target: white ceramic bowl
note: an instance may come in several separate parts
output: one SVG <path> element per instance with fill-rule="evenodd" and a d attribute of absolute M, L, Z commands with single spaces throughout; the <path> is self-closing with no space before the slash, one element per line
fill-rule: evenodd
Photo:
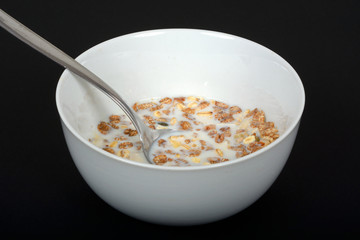
<path fill-rule="evenodd" d="M 57 86 L 56 101 L 69 151 L 78 169 L 85 180 L 99 197 L 119 211 L 135 218 L 154 223 L 169 225 L 191 225 L 207 223 L 222 219 L 237 213 L 247 207 L 264 194 L 278 176 L 288 158 L 296 137 L 305 101 L 304 91 L 300 78 L 291 66 L 282 58 L 267 48 L 248 40 L 235 36 L 212 31 L 185 29 L 166 29 L 134 33 L 109 40 L 94 47 L 79 56 L 77 60 L 90 69 L 116 89 L 130 105 L 140 99 L 153 97 L 197 95 L 222 100 L 227 103 L 239 105 L 243 109 L 259 107 L 264 110 L 269 121 L 273 121 L 280 130 L 281 136 L 273 143 L 257 152 L 242 158 L 218 164 L 198 167 L 167 167 L 135 162 L 119 158 L 92 145 L 88 140 L 96 131 L 97 122 L 120 110 L 114 103 L 93 87 L 67 70 L 63 73 Z"/>

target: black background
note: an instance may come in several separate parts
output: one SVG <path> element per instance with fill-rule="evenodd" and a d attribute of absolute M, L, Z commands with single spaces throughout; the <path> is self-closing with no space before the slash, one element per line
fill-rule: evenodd
<path fill-rule="evenodd" d="M 0 71 L 1 85 L 0 106 L 1 116 L 0 135 L 1 139 L 0 182 L 0 234 L 36 234 L 51 233 L 68 235 L 107 234 L 122 237 L 129 232 L 132 238 L 139 234 L 149 237 L 187 237 L 212 236 L 233 237 L 287 234 L 294 236 L 301 234 L 322 236 L 335 234 L 346 235 L 359 232 L 360 215 L 359 176 L 359 107 L 360 1 L 236 1 L 232 2 L 220 1 L 165 2 L 145 1 L 46 1 L 1 0 L 0 7 L 15 18 L 73 57 L 77 56 L 87 49 L 105 40 L 125 34 L 145 30 L 164 28 L 192 28 L 213 30 L 237 35 L 259 43 L 275 51 L 289 62 L 299 74 L 304 84 L 306 95 L 306 104 L 301 126 L 291 155 L 284 169 L 269 191 L 249 208 L 228 219 L 207 225 L 191 227 L 165 227 L 142 222 L 126 216 L 110 207 L 92 192 L 79 174 L 69 155 L 63 136 L 55 103 L 55 88 L 63 68 L 22 43 L 4 30 L 0 28 Z"/>

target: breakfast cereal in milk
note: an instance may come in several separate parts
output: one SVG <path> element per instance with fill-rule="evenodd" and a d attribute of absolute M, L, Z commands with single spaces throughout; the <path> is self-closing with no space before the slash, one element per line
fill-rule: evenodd
<path fill-rule="evenodd" d="M 198 97 L 191 96 L 187 97 L 167 97 L 136 102 L 133 106 L 134 111 L 141 117 L 146 125 L 153 130 L 162 129 L 173 129 L 178 131 L 163 136 L 154 143 L 149 154 L 155 164 L 166 166 L 197 166 L 215 164 L 243 157 L 256 151 L 275 141 L 279 136 L 273 122 L 267 122 L 263 111 L 256 108 L 252 110 L 243 110 L 238 106 L 233 106 L 220 101 Z M 98 125 L 98 135 L 89 140 L 99 147 L 118 156 L 140 162 L 147 162 L 142 151 L 142 146 L 137 131 L 125 115 L 111 115 L 107 121 L 101 121 Z"/>

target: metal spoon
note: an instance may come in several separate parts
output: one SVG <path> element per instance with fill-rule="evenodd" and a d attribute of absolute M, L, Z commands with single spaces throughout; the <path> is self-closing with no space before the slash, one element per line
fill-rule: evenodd
<path fill-rule="evenodd" d="M 138 132 L 139 133 L 143 151 L 149 163 L 155 164 L 149 155 L 149 153 L 152 143 L 162 135 L 166 134 L 170 130 L 164 129 L 160 131 L 158 130 L 155 131 L 148 128 L 118 94 L 110 86 L 89 70 L 75 60 L 53 45 L 16 20 L 0 9 L 0 26 L 28 45 L 69 70 L 79 76 L 86 80 L 100 90 L 116 103 L 124 112 L 133 124 Z"/>

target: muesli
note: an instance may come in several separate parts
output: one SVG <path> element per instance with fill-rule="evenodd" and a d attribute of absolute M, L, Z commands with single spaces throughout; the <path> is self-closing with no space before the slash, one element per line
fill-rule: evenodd
<path fill-rule="evenodd" d="M 258 108 L 243 111 L 239 106 L 232 106 L 224 102 L 200 97 L 191 96 L 187 97 L 177 97 L 173 98 L 167 97 L 138 102 L 133 105 L 133 109 L 144 121 L 147 126 L 154 130 L 170 128 L 180 131 L 174 135 L 164 136 L 155 143 L 150 153 L 155 164 L 167 166 L 187 166 L 216 164 L 239 158 L 255 152 L 276 140 L 279 136 L 278 131 L 273 122 L 266 121 L 265 113 Z M 103 149 L 118 156 L 136 161 L 146 162 L 141 147 L 142 147 L 137 131 L 125 115 L 111 115 L 107 121 L 101 121 L 97 127 L 100 134 L 88 140 Z"/>

